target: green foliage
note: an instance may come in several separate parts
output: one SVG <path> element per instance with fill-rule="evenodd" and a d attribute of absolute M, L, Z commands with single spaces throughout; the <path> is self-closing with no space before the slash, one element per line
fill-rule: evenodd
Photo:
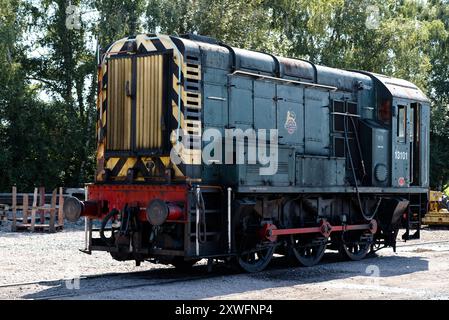
<path fill-rule="evenodd" d="M 120 38 L 142 32 L 157 32 L 169 34 L 196 33 L 213 37 L 233 46 L 269 52 L 274 54 L 308 59 L 316 63 L 347 69 L 362 69 L 407 79 L 421 87 L 432 100 L 431 133 L 431 183 L 433 187 L 445 187 L 449 182 L 449 66 L 449 0 L 246 0 L 21 0 L 0 0 L 0 128 L 0 140 L 4 151 L 0 155 L 0 189 L 7 191 L 14 182 L 25 188 L 40 184 L 75 186 L 92 180 L 95 156 L 96 40 L 103 47 Z M 66 25 L 67 14 L 66 9 L 69 4 L 79 5 L 81 12 L 81 29 L 68 29 Z"/>
<path fill-rule="evenodd" d="M 95 79 L 96 62 L 94 53 L 86 45 L 87 32 L 85 24 L 81 24 L 79 29 L 67 27 L 67 8 L 70 4 L 82 6 L 82 2 L 78 1 L 60 0 L 53 1 L 43 0 L 40 7 L 32 7 L 34 18 L 41 21 L 39 28 L 42 32 L 37 40 L 37 46 L 47 51 L 45 55 L 30 58 L 26 61 L 30 79 L 38 80 L 39 86 L 54 98 L 52 104 L 57 104 L 62 109 L 64 118 L 57 120 L 63 123 L 68 119 L 68 130 L 61 140 L 67 143 L 65 149 L 61 148 L 60 152 L 65 153 L 61 175 L 62 181 L 70 185 L 80 185 L 87 179 L 92 178 L 93 162 L 88 160 L 95 149 L 94 126 L 95 92 L 91 90 L 86 90 L 86 83 L 91 79 Z M 49 11 L 55 14 L 48 17 Z"/>
<path fill-rule="evenodd" d="M 143 31 L 141 27 L 141 17 L 145 10 L 145 0 L 92 0 L 91 4 L 99 13 L 100 17 L 97 25 L 94 29 L 94 33 L 98 36 L 99 43 L 104 46 L 124 37 L 131 36 Z"/>
<path fill-rule="evenodd" d="M 279 54 L 285 51 L 287 42 L 281 40 L 281 33 L 271 27 L 273 12 L 271 8 L 267 5 L 265 0 L 252 0 L 248 1 L 234 0 L 218 0 L 214 1 L 206 0 L 191 1 L 179 0 L 150 0 L 146 13 L 147 27 L 150 31 L 171 34 L 177 34 L 196 33 L 213 37 L 233 46 L 250 49 L 268 51 Z"/>
<path fill-rule="evenodd" d="M 67 30 L 65 22 L 67 1 L 42 1 L 40 9 L 31 3 L 11 2 L 6 0 L 2 10 L 1 19 L 10 23 L 0 25 L 0 33 L 4 42 L 0 57 L 1 90 L 0 95 L 1 107 L 1 127 L 0 136 L 3 152 L 0 158 L 0 167 L 1 173 L 0 188 L 5 191 L 9 190 L 12 183 L 29 190 L 32 186 L 81 185 L 86 179 L 91 179 L 94 166 L 93 155 L 95 148 L 94 128 L 95 92 L 85 90 L 86 79 L 93 79 L 95 67 L 94 55 L 85 49 L 83 29 L 77 31 Z M 23 37 L 26 26 L 24 17 L 31 17 L 33 29 L 38 26 L 39 34 L 35 43 L 27 43 Z M 36 48 L 47 51 L 45 55 L 31 56 L 26 54 Z M 54 10 L 55 14 L 48 19 L 47 10 Z M 44 94 L 45 100 L 39 99 L 39 94 Z"/>

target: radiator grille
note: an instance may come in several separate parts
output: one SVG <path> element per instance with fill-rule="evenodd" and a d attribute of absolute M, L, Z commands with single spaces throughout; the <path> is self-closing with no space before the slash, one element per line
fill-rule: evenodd
<path fill-rule="evenodd" d="M 109 74 L 108 85 L 107 127 L 106 133 L 107 137 L 107 151 L 135 151 L 161 149 L 163 142 L 163 112 L 162 108 L 163 102 L 163 83 L 164 56 L 158 54 L 149 56 L 117 58 L 109 60 L 108 65 Z"/>
<path fill-rule="evenodd" d="M 163 75 L 163 55 L 153 55 L 145 57 L 138 57 L 136 69 L 137 73 L 136 82 L 137 80 L 136 105 L 136 149 L 152 149 L 162 147 L 162 125 L 163 121 L 162 117 Z"/>
<path fill-rule="evenodd" d="M 190 142 L 191 149 L 195 150 L 201 149 L 201 106 L 200 85 L 201 73 L 199 64 L 190 56 L 188 56 L 185 79 L 185 85 L 186 89 L 184 99 L 184 121 Z M 192 161 L 197 163 L 198 159 Z"/>
<path fill-rule="evenodd" d="M 127 91 L 131 90 L 132 84 L 132 62 L 130 58 L 122 58 L 120 59 L 111 59 L 108 63 L 108 71 L 109 75 L 107 93 L 108 100 L 107 113 L 107 128 L 106 132 L 107 138 L 107 149 L 116 151 L 121 150 L 129 150 L 131 147 L 131 114 L 132 102 L 131 97 L 127 95 Z"/>

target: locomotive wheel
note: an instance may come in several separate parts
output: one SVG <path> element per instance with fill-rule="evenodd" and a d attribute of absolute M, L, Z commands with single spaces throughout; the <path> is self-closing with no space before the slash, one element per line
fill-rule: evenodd
<path fill-rule="evenodd" d="M 266 268 L 272 258 L 274 251 L 274 246 L 262 248 L 256 249 L 258 248 L 242 253 L 238 256 L 238 263 L 241 268 L 245 271 L 251 273 L 259 272 Z"/>
<path fill-rule="evenodd" d="M 255 212 L 251 206 L 244 206 L 242 207 L 238 207 L 236 216 L 234 220 L 234 236 L 237 253 L 236 261 L 238 266 L 245 271 L 251 273 L 262 271 L 268 265 L 272 258 L 275 249 L 275 245 L 271 243 L 265 243 L 260 240 L 259 232 L 261 225 L 261 217 Z"/>
<path fill-rule="evenodd" d="M 358 261 L 363 259 L 370 253 L 373 241 L 373 235 L 365 233 L 358 237 L 353 237 L 355 236 L 349 237 L 353 239 L 343 239 L 339 247 L 339 252 L 344 258 L 349 260 Z M 345 237 L 345 235 L 342 236 Z"/>
<path fill-rule="evenodd" d="M 324 255 L 327 243 L 327 239 L 323 237 L 317 237 L 310 239 L 308 239 L 303 236 L 295 235 L 290 235 L 290 250 L 292 255 L 302 266 L 309 267 L 318 264 Z"/>

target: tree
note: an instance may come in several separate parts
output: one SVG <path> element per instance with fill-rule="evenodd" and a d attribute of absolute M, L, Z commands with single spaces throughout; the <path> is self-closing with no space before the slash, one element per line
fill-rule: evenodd
<path fill-rule="evenodd" d="M 26 58 L 26 48 L 23 44 L 23 33 L 25 26 L 22 17 L 29 11 L 18 1 L 8 1 L 0 0 L 0 36 L 3 42 L 0 51 L 0 104 L 1 108 L 0 137 L 2 152 L 0 159 L 0 188 L 4 191 L 10 191 L 11 185 L 15 184 L 22 189 L 28 189 L 35 185 L 55 186 L 61 181 L 60 174 L 63 169 L 56 157 L 59 152 L 60 138 L 58 131 L 64 131 L 64 123 L 60 121 L 60 110 L 52 104 L 48 104 L 38 99 L 36 87 L 30 83 L 23 62 Z"/>
<path fill-rule="evenodd" d="M 18 11 L 19 5 L 18 1 L 0 0 L 0 37 L 2 40 L 2 45 L 0 48 L 0 124 L 0 140 L 2 148 L 2 152 L 0 156 L 0 182 L 1 186 L 10 185 L 14 180 L 14 173 L 8 170 L 15 156 L 11 143 L 16 118 L 13 114 L 14 109 L 22 104 L 22 99 L 25 94 L 24 80 L 21 74 L 20 65 L 18 62 L 20 54 L 20 49 L 17 45 L 21 35 L 20 31 L 22 27 L 18 23 Z"/>
<path fill-rule="evenodd" d="M 79 1 L 59 0 L 54 1 L 48 0 L 43 0 L 39 3 L 40 9 L 32 5 L 35 21 L 41 36 L 36 42 L 35 46 L 46 52 L 46 54 L 34 57 L 28 57 L 27 61 L 31 79 L 36 80 L 41 84 L 41 88 L 49 94 L 59 106 L 65 110 L 64 117 L 66 117 L 70 129 L 63 141 L 67 143 L 61 146 L 61 152 L 65 152 L 67 160 L 62 179 L 68 185 L 81 185 L 86 180 L 92 178 L 94 162 L 93 154 L 95 147 L 94 133 L 95 111 L 95 91 L 86 89 L 86 84 L 90 79 L 91 83 L 96 82 L 95 75 L 96 66 L 95 49 L 86 47 L 86 25 L 81 21 L 80 27 L 70 27 L 68 5 L 77 5 L 81 7 L 86 4 Z M 48 18 L 48 12 L 54 13 Z"/>
<path fill-rule="evenodd" d="M 346 69 L 359 69 L 381 73 L 410 80 L 426 92 L 432 101 L 431 132 L 431 186 L 443 187 L 449 183 L 449 162 L 446 158 L 449 151 L 449 0 L 414 1 L 410 0 L 247 0 L 70 0 L 0 0 L 0 118 L 0 141 L 4 151 L 0 156 L 0 188 L 7 191 L 14 182 L 28 187 L 38 182 L 53 185 L 60 184 L 75 186 L 92 180 L 95 160 L 96 80 L 96 58 L 97 44 L 104 48 L 113 41 L 143 32 L 159 32 L 169 34 L 196 33 L 213 37 L 232 46 L 311 60 L 315 63 Z M 68 27 L 67 21 L 74 13 L 68 9 L 70 5 L 77 5 L 81 12 L 79 29 Z"/>
<path fill-rule="evenodd" d="M 449 151 L 449 2 L 443 1 L 432 1 L 434 9 L 430 14 L 444 23 L 444 32 L 440 32 L 433 34 L 429 45 L 430 59 L 432 67 L 430 75 L 430 83 L 428 93 L 432 101 L 431 128 L 431 132 L 430 137 L 431 141 L 431 165 L 430 170 L 431 186 L 441 190 L 446 189 L 449 183 L 449 163 L 448 159 Z"/>
<path fill-rule="evenodd" d="M 153 32 L 159 31 L 168 34 L 178 34 L 195 33 L 209 36 L 233 46 L 248 49 L 265 51 L 280 54 L 285 53 L 288 43 L 276 29 L 271 28 L 273 12 L 265 0 L 252 0 L 248 1 L 234 0 L 219 0 L 215 1 L 203 0 L 191 1 L 179 0 L 150 0 L 146 12 L 147 29 Z"/>
<path fill-rule="evenodd" d="M 92 0 L 90 4 L 99 12 L 99 20 L 97 25 L 94 29 L 94 33 L 98 38 L 99 44 L 104 47 L 115 41 L 128 36 L 132 36 L 143 31 L 141 24 L 141 17 L 145 10 L 145 0 Z"/>

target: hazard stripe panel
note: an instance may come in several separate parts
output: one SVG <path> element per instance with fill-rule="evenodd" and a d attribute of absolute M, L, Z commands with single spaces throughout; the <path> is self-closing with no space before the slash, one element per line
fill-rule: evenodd
<path fill-rule="evenodd" d="M 131 150 L 162 149 L 166 138 L 162 135 L 164 123 L 160 120 L 166 113 L 171 117 L 168 122 L 170 128 L 176 130 L 178 126 L 186 133 L 192 145 L 190 149 L 182 147 L 180 155 L 186 165 L 201 163 L 201 96 L 200 92 L 201 68 L 199 57 L 185 59 L 170 37 L 161 35 L 143 35 L 119 40 L 109 47 L 103 58 L 98 72 L 97 127 L 98 146 L 97 151 L 97 170 L 96 181 L 101 182 L 106 178 L 120 181 L 127 178 L 130 169 L 134 170 L 136 181 L 150 179 L 157 174 L 162 174 L 165 168 L 172 168 L 176 177 L 185 177 L 180 168 L 171 162 L 168 156 L 135 157 L 123 156 L 118 157 L 107 155 L 114 151 L 124 152 Z M 162 55 L 152 53 L 159 51 L 166 52 L 173 49 L 170 79 L 168 95 L 172 110 L 167 113 L 163 108 L 163 98 L 164 64 Z M 136 54 L 142 54 L 135 59 L 126 59 Z M 132 69 L 136 72 L 133 83 Z M 136 145 L 131 145 L 133 140 Z M 151 163 L 157 163 L 154 167 Z"/>

